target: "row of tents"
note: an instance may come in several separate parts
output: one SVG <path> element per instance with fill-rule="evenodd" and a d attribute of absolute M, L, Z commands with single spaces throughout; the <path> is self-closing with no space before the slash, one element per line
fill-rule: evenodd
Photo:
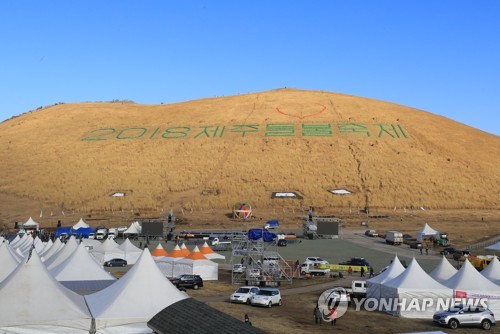
<path fill-rule="evenodd" d="M 190 253 L 186 246 L 181 247 L 177 246 L 168 254 L 160 245 L 150 253 L 148 249 L 141 250 L 132 268 L 119 280 L 106 271 L 91 253 L 87 244 L 72 237 L 64 244 L 57 240 L 45 251 L 38 252 L 34 246 L 36 237 L 26 236 L 20 239 L 31 240 L 31 249 L 23 256 L 4 239 L 0 238 L 0 318 L 0 332 L 13 333 L 98 333 L 106 334 L 126 333 L 151 333 L 151 329 L 147 326 L 147 322 L 166 307 L 188 298 L 186 294 L 178 290 L 163 274 L 158 263 L 166 262 L 169 258 L 175 259 L 178 267 L 182 260 L 195 259 L 208 260 L 196 246 Z M 200 248 L 211 258 L 221 258 L 207 244 Z M 115 241 L 108 239 L 101 244 L 105 249 Z M 60 249 L 52 254 L 49 253 L 51 249 Z M 121 246 L 131 244 L 127 239 Z M 194 268 L 188 265 L 188 271 Z"/>
<path fill-rule="evenodd" d="M 422 303 L 425 299 L 433 301 L 433 305 L 424 309 L 417 310 L 409 308 L 399 307 L 395 308 L 391 303 L 378 304 L 383 306 L 383 311 L 399 316 L 413 318 L 431 318 L 439 306 L 438 299 L 467 298 L 477 299 L 484 298 L 488 299 L 488 306 L 496 316 L 496 320 L 500 319 L 500 262 L 496 256 L 485 269 L 480 272 L 468 261 L 464 261 L 462 267 L 458 270 L 452 266 L 444 256 L 434 270 L 428 274 L 422 269 L 415 258 L 407 268 L 402 265 L 396 255 L 390 266 L 382 273 L 367 280 L 367 298 L 372 298 L 379 301 L 395 300 L 418 301 Z"/>

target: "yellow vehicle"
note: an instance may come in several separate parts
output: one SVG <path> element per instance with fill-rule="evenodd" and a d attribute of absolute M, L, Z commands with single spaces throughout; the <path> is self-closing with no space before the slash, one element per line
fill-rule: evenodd
<path fill-rule="evenodd" d="M 349 269 L 350 266 L 353 272 L 360 272 L 362 267 L 363 269 L 366 274 L 369 270 L 370 264 L 363 258 L 358 257 L 354 257 L 349 260 L 335 264 L 330 264 L 330 270 L 333 271 L 343 271 L 347 272 Z"/>
<path fill-rule="evenodd" d="M 477 255 L 477 256 L 472 255 L 468 257 L 469 260 L 478 271 L 480 271 L 486 268 L 491 261 L 493 260 L 493 256 L 489 255 L 491 256 L 486 255 L 486 256 Z"/>

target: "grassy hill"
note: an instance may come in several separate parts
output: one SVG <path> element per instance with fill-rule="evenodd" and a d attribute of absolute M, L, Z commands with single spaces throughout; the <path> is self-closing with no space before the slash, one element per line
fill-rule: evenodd
<path fill-rule="evenodd" d="M 25 219 L 28 213 L 37 215 L 41 209 L 53 211 L 147 211 L 205 209 L 230 209 L 235 201 L 248 201 L 255 208 L 270 208 L 286 206 L 295 208 L 322 207 L 365 208 L 421 207 L 445 209 L 464 208 L 498 208 L 500 200 L 500 138 L 431 113 L 391 103 L 330 92 L 281 89 L 265 92 L 199 100 L 167 105 L 143 105 L 127 102 L 60 104 L 23 114 L 0 124 L 0 194 L 3 198 L 0 207 L 2 216 Z M 303 199 L 272 199 L 272 192 L 297 192 Z M 332 189 L 345 189 L 351 191 L 351 195 L 333 195 Z M 114 197 L 114 193 L 125 193 L 124 197 Z"/>

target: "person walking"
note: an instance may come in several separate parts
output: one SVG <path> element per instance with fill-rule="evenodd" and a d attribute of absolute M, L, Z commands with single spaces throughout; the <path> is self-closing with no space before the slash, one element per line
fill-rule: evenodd
<path fill-rule="evenodd" d="M 331 325 L 334 326 L 336 325 L 337 313 L 337 309 L 334 307 L 333 307 L 330 312 Z"/>
<path fill-rule="evenodd" d="M 248 316 L 248 314 L 245 314 L 244 319 L 244 323 L 250 325 L 248 326 L 252 326 L 252 324 Z"/>
<path fill-rule="evenodd" d="M 319 305 L 317 304 L 315 308 L 313 313 L 314 315 L 315 320 L 315 324 L 319 324 L 322 325 L 322 316 L 320 308 L 319 310 Z"/>
<path fill-rule="evenodd" d="M 369 271 L 369 278 L 375 277 L 374 276 L 374 271 L 372 266 L 370 266 Z"/>
<path fill-rule="evenodd" d="M 360 277 L 364 277 L 365 270 L 363 266 L 362 265 L 360 272 Z"/>
<path fill-rule="evenodd" d="M 428 247 L 426 244 L 426 250 L 425 248 L 426 254 L 427 256 L 428 254 Z"/>
<path fill-rule="evenodd" d="M 353 271 L 351 266 L 349 266 L 348 271 L 348 275 L 351 276 L 352 275 L 352 271 Z"/>

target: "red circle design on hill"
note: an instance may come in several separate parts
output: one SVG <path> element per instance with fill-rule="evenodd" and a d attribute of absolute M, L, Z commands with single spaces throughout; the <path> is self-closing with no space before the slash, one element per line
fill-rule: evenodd
<path fill-rule="evenodd" d="M 295 117 L 301 119 L 318 115 L 322 113 L 326 110 L 326 106 L 320 104 L 316 104 L 320 107 L 320 111 L 309 114 L 303 115 L 296 115 L 289 113 L 286 112 L 280 109 L 280 106 L 277 106 L 275 109 L 277 112 L 290 117 Z"/>

